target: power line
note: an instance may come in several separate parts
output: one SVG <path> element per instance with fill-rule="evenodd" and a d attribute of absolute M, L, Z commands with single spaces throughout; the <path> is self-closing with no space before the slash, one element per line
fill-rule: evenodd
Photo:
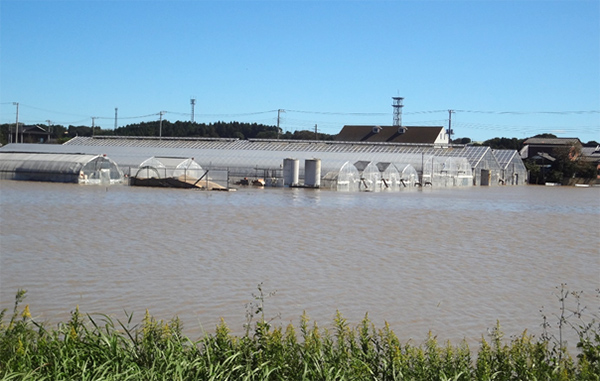
<path fill-rule="evenodd" d="M 161 113 L 151 113 L 153 114 L 149 114 L 140 116 L 122 117 L 119 117 L 119 119 L 137 119 L 142 118 L 159 115 Z M 115 117 L 95 117 L 98 119 L 112 119 Z"/>
<path fill-rule="evenodd" d="M 521 115 L 544 114 L 560 115 L 581 114 L 596 114 L 600 113 L 600 110 L 573 111 L 485 111 L 463 110 L 453 110 L 457 112 L 470 113 L 498 114 L 504 114 Z"/>
<path fill-rule="evenodd" d="M 389 115 L 389 113 L 379 113 L 371 112 L 373 113 L 357 112 L 329 112 L 315 111 L 293 110 L 285 109 L 286 112 L 305 113 L 310 114 L 331 115 L 351 115 L 372 116 L 376 116 Z"/>

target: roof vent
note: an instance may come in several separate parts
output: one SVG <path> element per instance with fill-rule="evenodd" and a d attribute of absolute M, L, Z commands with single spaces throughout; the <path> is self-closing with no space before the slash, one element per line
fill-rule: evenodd
<path fill-rule="evenodd" d="M 382 127 L 380 126 L 373 126 L 372 131 L 373 134 L 378 134 L 382 129 Z"/>
<path fill-rule="evenodd" d="M 407 127 L 401 126 L 399 126 L 398 129 L 398 134 L 403 134 L 407 131 Z"/>

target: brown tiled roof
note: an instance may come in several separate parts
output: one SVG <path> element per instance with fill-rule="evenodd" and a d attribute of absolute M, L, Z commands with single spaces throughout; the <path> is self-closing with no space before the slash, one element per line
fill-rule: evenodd
<path fill-rule="evenodd" d="M 596 146 L 598 147 L 582 147 L 581 151 L 582 151 L 583 160 L 591 162 L 595 162 L 600 163 L 600 146 Z"/>
<path fill-rule="evenodd" d="M 581 145 L 580 139 L 576 138 L 530 138 L 525 140 L 523 144 L 526 145 L 544 145 L 555 146 L 559 145 L 560 146 L 577 144 Z"/>
<path fill-rule="evenodd" d="M 440 127 L 407 126 L 405 131 L 402 135 L 398 131 L 398 127 L 394 126 L 357 125 L 356 125 L 345 125 L 335 139 L 338 141 L 353 141 L 376 142 L 409 143 L 419 143 L 430 144 L 434 143 L 437 138 L 444 127 Z M 377 128 L 379 132 L 375 133 L 373 128 Z"/>

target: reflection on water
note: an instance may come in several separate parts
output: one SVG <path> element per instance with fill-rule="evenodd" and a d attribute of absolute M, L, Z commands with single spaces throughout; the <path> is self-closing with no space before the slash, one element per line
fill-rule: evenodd
<path fill-rule="evenodd" d="M 540 333 L 540 307 L 557 313 L 556 287 L 565 282 L 571 290 L 584 290 L 584 302 L 595 306 L 594 290 L 600 286 L 600 189 L 556 187 L 503 187 L 435 190 L 394 193 L 344 193 L 297 189 L 243 189 L 230 193 L 114 186 L 109 188 L 58 184 L 1 181 L 0 186 L 1 308 L 11 308 L 17 288 L 28 289 L 27 303 L 38 318 L 52 322 L 66 319 L 77 304 L 84 313 L 102 312 L 122 318 L 125 311 L 134 313 L 134 321 L 140 321 L 146 308 L 159 320 L 179 315 L 189 336 L 198 337 L 203 329 L 211 333 L 222 316 L 234 333 L 242 333 L 247 304 L 261 281 L 266 292 L 277 291 L 266 303 L 266 316 L 282 315 L 274 324 L 298 323 L 303 310 L 322 327 L 330 324 L 337 309 L 354 325 L 368 312 L 371 320 L 380 328 L 386 320 L 401 339 L 424 340 L 429 330 L 443 340 L 476 342 L 498 319 L 508 337 L 523 332 Z"/>

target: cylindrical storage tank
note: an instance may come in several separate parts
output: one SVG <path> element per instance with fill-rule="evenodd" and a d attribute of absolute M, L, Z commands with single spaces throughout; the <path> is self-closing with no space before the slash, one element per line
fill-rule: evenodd
<path fill-rule="evenodd" d="M 305 187 L 316 188 L 320 188 L 321 170 L 321 159 L 306 159 L 305 162 L 305 182 L 304 180 Z"/>
<path fill-rule="evenodd" d="M 283 165 L 283 170 L 284 186 L 297 186 L 299 182 L 299 159 L 285 158 Z"/>

